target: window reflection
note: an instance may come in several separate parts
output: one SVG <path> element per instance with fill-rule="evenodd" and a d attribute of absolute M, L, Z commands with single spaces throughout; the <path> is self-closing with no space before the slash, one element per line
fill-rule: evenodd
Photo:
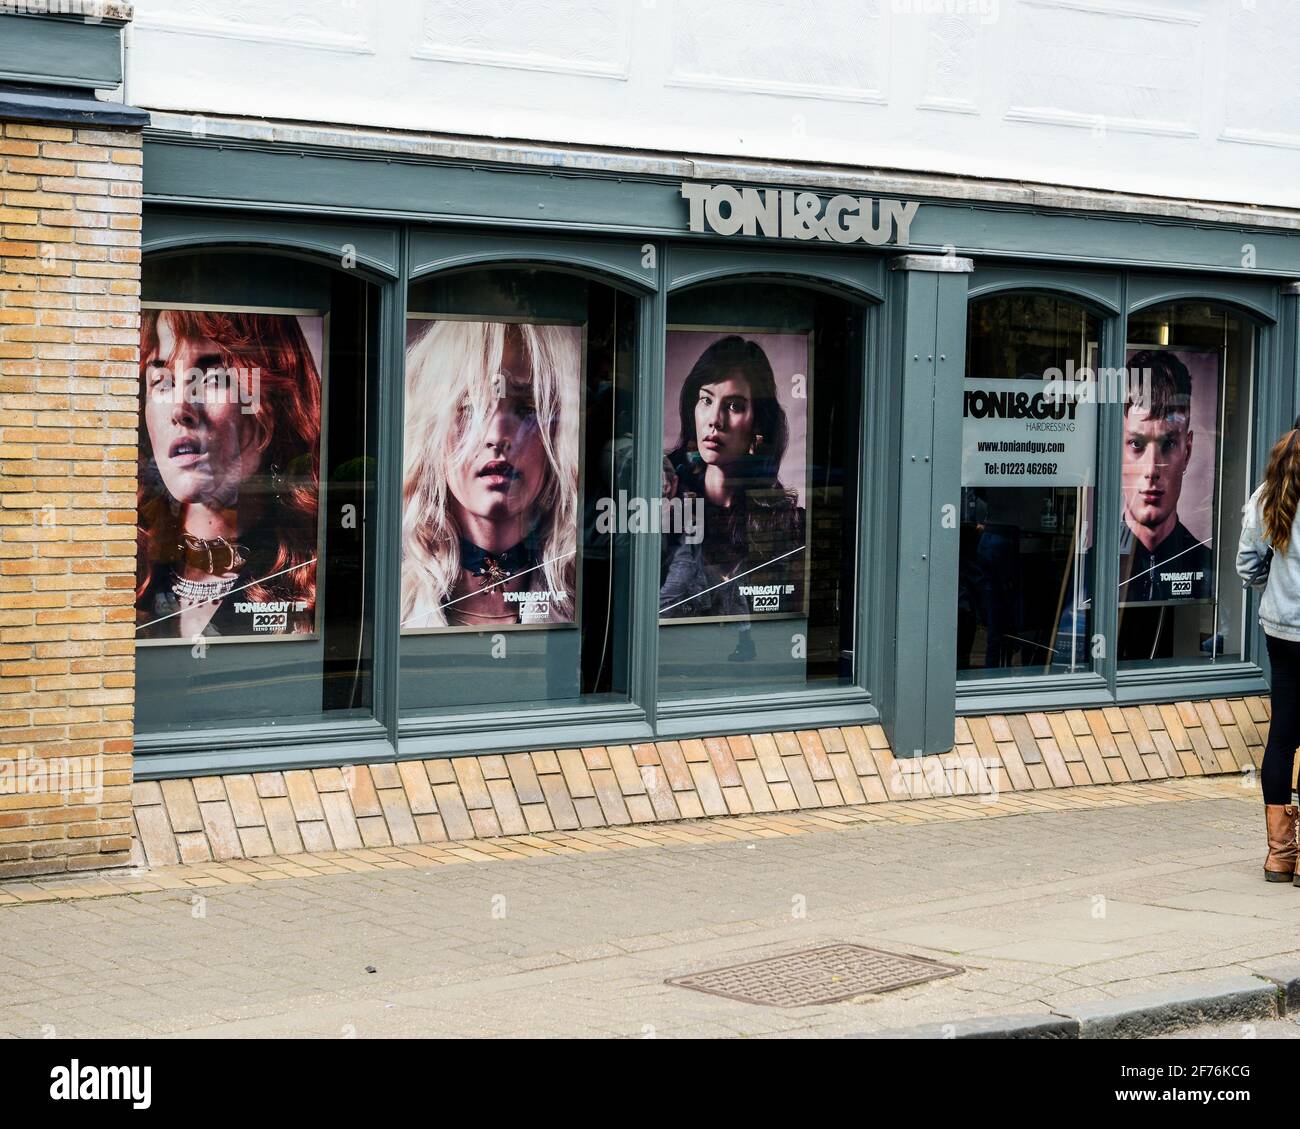
<path fill-rule="evenodd" d="M 452 273 L 411 285 L 407 313 L 401 611 L 401 710 L 408 717 L 471 709 L 628 701 L 631 535 L 626 522 L 607 520 L 609 506 L 630 491 L 633 471 L 637 300 L 610 286 L 575 275 L 542 269 L 491 268 Z"/>
<path fill-rule="evenodd" d="M 1018 669 L 1057 674 L 1091 667 L 1092 604 L 1089 595 L 1096 450 L 1096 403 L 1054 403 L 1044 397 L 1046 382 L 1095 366 L 1100 326 L 1098 319 L 1077 303 L 1049 296 L 1017 293 L 973 301 L 969 311 L 964 407 L 964 437 L 958 606 L 958 676 L 972 678 Z"/>

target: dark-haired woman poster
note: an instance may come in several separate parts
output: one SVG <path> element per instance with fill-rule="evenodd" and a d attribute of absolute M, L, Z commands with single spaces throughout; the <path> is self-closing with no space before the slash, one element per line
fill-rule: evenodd
<path fill-rule="evenodd" d="M 144 310 L 141 329 L 141 433 L 137 519 L 137 638 L 141 640 L 187 640 L 199 635 L 250 638 L 311 633 L 315 625 L 321 390 L 319 369 L 298 317 L 290 314 L 173 310 Z"/>
<path fill-rule="evenodd" d="M 664 496 L 702 509 L 702 530 L 676 529 L 664 534 L 660 600 L 661 618 L 748 618 L 755 614 L 802 613 L 804 605 L 805 515 L 796 491 L 783 486 L 779 473 L 790 442 L 790 428 L 767 353 L 758 341 L 733 334 L 716 339 L 698 357 L 681 387 L 678 403 L 679 430 L 676 444 L 667 452 L 664 464 Z"/>

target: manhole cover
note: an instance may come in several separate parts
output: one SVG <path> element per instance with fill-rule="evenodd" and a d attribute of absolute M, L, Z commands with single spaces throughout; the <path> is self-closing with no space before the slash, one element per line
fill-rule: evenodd
<path fill-rule="evenodd" d="M 960 973 L 961 968 L 918 957 L 850 944 L 836 944 L 782 955 L 743 964 L 667 979 L 667 983 L 746 1002 L 785 1007 L 829 1003 L 868 993 L 880 993 Z"/>

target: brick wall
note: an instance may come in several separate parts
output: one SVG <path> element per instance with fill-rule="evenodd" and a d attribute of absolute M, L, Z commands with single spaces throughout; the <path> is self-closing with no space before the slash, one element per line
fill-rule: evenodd
<path fill-rule="evenodd" d="M 5 123 L 0 141 L 0 876 L 104 867 L 128 862 L 131 839 L 130 799 L 134 665 L 133 604 L 142 148 L 139 132 Z"/>

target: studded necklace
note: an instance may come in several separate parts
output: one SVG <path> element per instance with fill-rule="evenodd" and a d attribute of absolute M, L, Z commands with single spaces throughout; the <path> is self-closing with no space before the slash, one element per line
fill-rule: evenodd
<path fill-rule="evenodd" d="M 531 568 L 537 563 L 537 555 L 533 539 L 531 535 L 505 551 L 494 553 L 485 550 L 463 537 L 460 538 L 460 555 L 462 567 L 479 580 L 480 589 L 486 589 L 503 584 L 514 576 Z"/>
<path fill-rule="evenodd" d="M 173 574 L 171 587 L 173 593 L 179 601 L 191 604 L 204 604 L 221 600 L 234 590 L 238 577 L 233 577 L 204 581 L 193 581 Z"/>

